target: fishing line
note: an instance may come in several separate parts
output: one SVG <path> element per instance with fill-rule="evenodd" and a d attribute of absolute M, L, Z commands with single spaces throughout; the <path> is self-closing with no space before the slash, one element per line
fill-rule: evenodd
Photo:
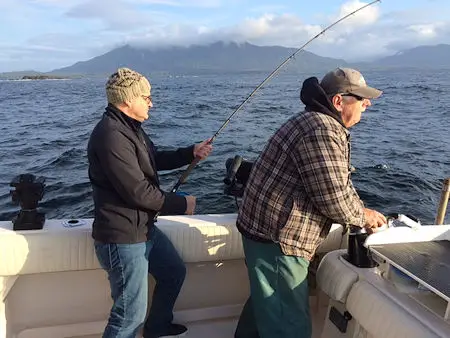
<path fill-rule="evenodd" d="M 256 92 L 274 76 L 279 72 L 279 70 L 295 57 L 295 55 L 301 51 L 308 45 L 327 31 L 344 20 L 358 12 L 378 2 L 381 2 L 381 0 L 375 0 L 363 6 L 344 16 L 331 24 L 309 40 L 288 57 L 259 84 L 247 97 L 233 112 L 211 138 L 209 143 L 212 144 L 217 137 L 220 132 L 226 127 L 232 118 L 250 99 Z M 172 193 L 175 193 L 178 189 L 186 180 L 188 176 L 200 160 L 197 156 L 190 164 L 187 169 L 183 172 L 181 176 L 175 185 L 171 190 Z"/>

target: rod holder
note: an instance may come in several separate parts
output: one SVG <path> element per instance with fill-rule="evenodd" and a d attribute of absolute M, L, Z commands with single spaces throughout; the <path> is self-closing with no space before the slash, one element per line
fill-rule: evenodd
<path fill-rule="evenodd" d="M 437 225 L 441 225 L 443 224 L 447 209 L 449 198 L 450 200 L 450 178 L 448 178 L 444 180 L 444 181 L 439 204 L 436 218 L 435 223 Z"/>
<path fill-rule="evenodd" d="M 42 229 L 45 222 L 45 213 L 39 211 L 38 206 L 38 202 L 43 198 L 45 185 L 45 177 L 36 177 L 31 174 L 22 174 L 17 176 L 11 181 L 10 186 L 14 188 L 10 193 L 13 203 L 20 205 L 21 209 L 13 221 L 13 230 L 35 230 Z"/>

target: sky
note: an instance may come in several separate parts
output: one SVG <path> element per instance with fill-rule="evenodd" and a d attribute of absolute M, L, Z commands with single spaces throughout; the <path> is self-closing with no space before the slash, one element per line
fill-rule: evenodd
<path fill-rule="evenodd" d="M 247 42 L 261 46 L 274 45 L 289 47 L 299 47 L 339 18 L 370 2 L 331 0 L 167 0 L 0 0 L 0 72 L 27 70 L 48 71 L 90 59 L 125 44 L 156 49 L 169 46 L 189 46 L 195 44 L 208 44 L 219 41 L 243 43 Z M 440 43 L 450 43 L 450 0 L 384 0 L 361 11 L 332 28 L 311 43 L 306 49 L 319 55 L 344 59 L 348 61 L 361 61 L 394 54 L 404 49 L 422 45 L 432 45 Z"/>

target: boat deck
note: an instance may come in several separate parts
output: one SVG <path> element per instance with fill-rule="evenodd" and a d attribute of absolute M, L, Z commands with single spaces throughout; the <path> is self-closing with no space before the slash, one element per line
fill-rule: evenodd
<path fill-rule="evenodd" d="M 188 338 L 226 338 L 230 338 L 234 336 L 234 331 L 236 327 L 238 319 L 236 318 L 228 318 L 228 319 L 200 321 L 188 324 L 188 333 L 181 337 Z M 70 337 L 73 338 L 101 338 L 101 334 L 96 335 L 80 336 Z"/>
<path fill-rule="evenodd" d="M 230 338 L 234 337 L 234 333 L 238 322 L 238 317 L 227 318 L 192 322 L 186 324 L 188 327 L 188 333 L 181 337 L 188 338 Z M 321 334 L 327 308 L 326 304 L 322 303 L 320 307 L 320 311 L 314 311 L 314 307 L 310 308 L 313 312 L 313 333 L 312 338 L 319 338 Z M 101 338 L 101 334 L 97 334 L 93 335 L 79 336 L 69 337 L 72 338 Z M 319 304 L 310 304 L 313 306 Z"/>
<path fill-rule="evenodd" d="M 234 332 L 236 328 L 239 317 L 231 317 L 229 318 L 225 318 L 192 322 L 184 324 L 188 327 L 188 333 L 182 337 L 189 338 L 230 338 L 234 337 Z M 310 296 L 310 304 L 312 317 L 313 331 L 312 338 L 319 338 L 321 335 L 328 305 L 325 297 L 319 297 L 320 302 L 316 297 L 318 296 Z M 79 336 L 74 336 L 69 338 L 101 338 L 102 334 L 93 334 L 95 335 Z"/>

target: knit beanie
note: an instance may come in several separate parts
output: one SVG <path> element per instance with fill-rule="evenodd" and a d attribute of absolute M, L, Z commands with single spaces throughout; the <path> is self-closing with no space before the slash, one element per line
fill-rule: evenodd
<path fill-rule="evenodd" d="M 108 103 L 115 105 L 131 101 L 140 95 L 147 96 L 150 94 L 151 86 L 148 80 L 141 74 L 128 68 L 119 68 L 115 73 L 110 76 L 106 84 L 106 92 Z"/>

